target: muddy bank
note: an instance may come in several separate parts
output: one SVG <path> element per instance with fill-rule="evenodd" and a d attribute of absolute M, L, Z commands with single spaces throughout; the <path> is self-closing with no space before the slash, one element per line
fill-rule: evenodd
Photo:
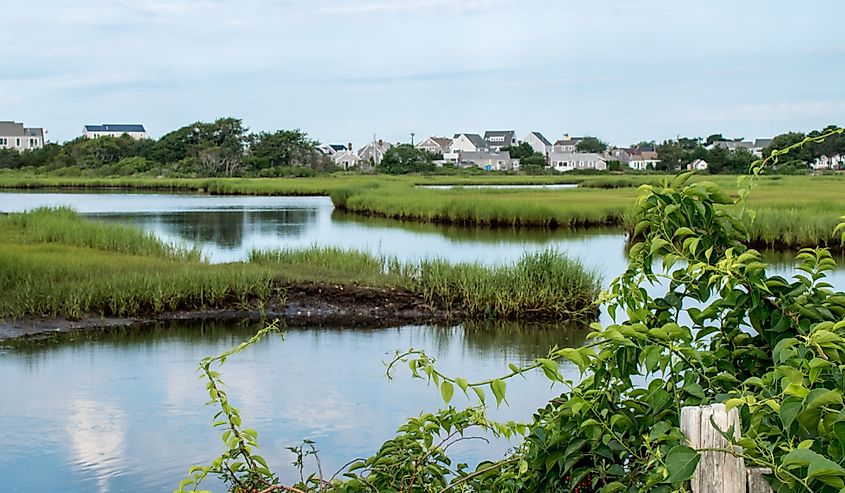
<path fill-rule="evenodd" d="M 277 318 L 292 327 L 319 326 L 380 327 L 414 324 L 458 323 L 465 319 L 465 314 L 458 311 L 448 311 L 428 305 L 419 294 L 399 288 L 379 288 L 350 285 L 314 284 L 299 283 L 285 285 L 285 298 L 273 300 L 264 307 L 252 307 L 248 309 L 233 307 L 225 309 L 178 311 L 143 317 L 129 318 L 90 316 L 77 320 L 32 318 L 0 321 L 0 340 L 24 337 L 30 337 L 92 329 L 143 326 L 163 321 L 176 320 L 271 321 Z"/>

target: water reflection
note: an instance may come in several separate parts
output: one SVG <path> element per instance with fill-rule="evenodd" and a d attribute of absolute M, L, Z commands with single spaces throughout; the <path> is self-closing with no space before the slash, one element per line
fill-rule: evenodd
<path fill-rule="evenodd" d="M 219 436 L 209 425 L 214 410 L 201 406 L 207 399 L 202 382 L 197 379 L 196 366 L 201 357 L 219 352 L 255 333 L 255 325 L 166 324 L 139 330 L 125 329 L 71 334 L 41 341 L 15 342 L 0 357 L 0 383 L 6 402 L 17 403 L 0 410 L 0 473 L 6 490 L 75 491 L 165 491 L 173 488 L 190 464 L 208 461 L 219 448 Z M 507 363 L 524 363 L 542 355 L 554 344 L 580 344 L 585 330 L 559 325 L 478 324 L 454 327 L 413 326 L 363 330 L 344 328 L 288 330 L 285 341 L 273 337 L 228 362 L 223 371 L 233 401 L 241 408 L 246 423 L 260 431 L 262 450 L 287 480 L 295 476 L 286 447 L 308 438 L 317 440 L 325 470 L 333 470 L 355 456 L 371 454 L 409 416 L 441 407 L 437 391 L 411 379 L 406 370 L 397 371 L 393 380 L 386 380 L 384 363 L 398 349 L 419 348 L 430 352 L 444 371 L 473 380 L 507 372 Z M 533 411 L 561 390 L 551 388 L 543 376 L 537 373 L 509 389 L 510 406 L 493 413 L 496 418 L 527 420 Z M 488 446 L 474 442 L 461 449 L 461 459 L 471 462 L 487 457 L 501 457 L 512 444 L 497 441 Z M 576 368 L 564 365 L 563 370 L 570 378 L 578 378 Z M 469 402 L 460 394 L 454 402 L 459 406 Z"/>

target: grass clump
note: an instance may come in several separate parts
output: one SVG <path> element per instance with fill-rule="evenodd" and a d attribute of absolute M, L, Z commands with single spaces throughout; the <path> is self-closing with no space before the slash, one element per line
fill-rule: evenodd
<path fill-rule="evenodd" d="M 529 318 L 587 318 L 596 314 L 594 303 L 600 289 L 600 280 L 596 274 L 588 271 L 580 262 L 554 250 L 528 254 L 514 264 L 499 266 L 488 266 L 475 263 L 463 263 L 453 264 L 443 260 L 427 260 L 416 263 L 402 262 L 395 258 L 370 255 L 366 253 L 345 251 L 337 248 L 315 248 L 305 250 L 282 250 L 252 253 L 250 259 L 252 263 L 274 267 L 284 279 L 296 281 L 319 279 L 332 283 L 402 288 L 417 293 L 431 306 L 437 306 L 453 312 L 460 311 L 471 317 L 512 319 Z"/>

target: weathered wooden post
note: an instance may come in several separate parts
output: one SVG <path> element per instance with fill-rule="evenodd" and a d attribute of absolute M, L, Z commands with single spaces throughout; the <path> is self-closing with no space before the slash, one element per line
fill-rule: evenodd
<path fill-rule="evenodd" d="M 714 427 L 710 420 L 720 429 L 726 431 L 733 425 L 735 438 L 740 438 L 740 421 L 737 408 L 728 412 L 723 404 L 714 404 L 709 406 L 685 407 L 681 410 L 681 428 L 690 441 L 690 446 L 695 449 L 710 448 L 720 448 L 725 449 L 730 446 L 727 441 Z M 701 458 L 691 482 L 692 493 L 746 493 L 748 479 L 743 459 L 727 453 L 714 451 L 701 452 Z"/>

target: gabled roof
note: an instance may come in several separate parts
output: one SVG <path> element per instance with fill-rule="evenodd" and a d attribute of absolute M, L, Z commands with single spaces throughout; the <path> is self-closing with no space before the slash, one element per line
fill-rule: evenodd
<path fill-rule="evenodd" d="M 571 137 L 567 140 L 562 140 L 564 139 L 559 140 L 554 143 L 555 146 L 570 145 L 575 145 L 582 140 L 583 140 L 583 137 Z"/>
<path fill-rule="evenodd" d="M 773 140 L 773 139 L 769 138 L 765 138 L 763 139 L 756 139 L 754 143 L 754 148 L 764 148 L 770 146 Z"/>
<path fill-rule="evenodd" d="M 513 140 L 514 132 L 513 130 L 498 130 L 496 131 L 486 131 L 484 135 L 484 140 L 488 141 L 493 137 L 504 137 L 504 142 L 509 143 Z"/>
<path fill-rule="evenodd" d="M 147 132 L 142 124 L 102 124 L 100 125 L 85 125 L 85 131 L 92 132 L 120 132 L 124 133 L 137 132 Z"/>
<path fill-rule="evenodd" d="M 477 148 L 484 148 L 488 147 L 487 141 L 477 134 L 467 133 L 459 133 L 455 134 L 453 140 L 456 139 L 462 135 L 467 137 L 468 140 Z"/>
<path fill-rule="evenodd" d="M 530 135 L 533 135 L 545 145 L 547 146 L 551 146 L 552 144 L 544 137 L 542 133 L 534 131 L 535 132 L 530 132 Z"/>
<path fill-rule="evenodd" d="M 436 142 L 436 143 L 442 147 L 447 148 L 451 145 L 452 141 L 452 139 L 445 137 L 432 137 L 431 139 Z"/>
<path fill-rule="evenodd" d="M 342 151 L 347 150 L 347 146 L 340 144 L 329 144 L 330 148 L 337 152 L 341 152 Z"/>

